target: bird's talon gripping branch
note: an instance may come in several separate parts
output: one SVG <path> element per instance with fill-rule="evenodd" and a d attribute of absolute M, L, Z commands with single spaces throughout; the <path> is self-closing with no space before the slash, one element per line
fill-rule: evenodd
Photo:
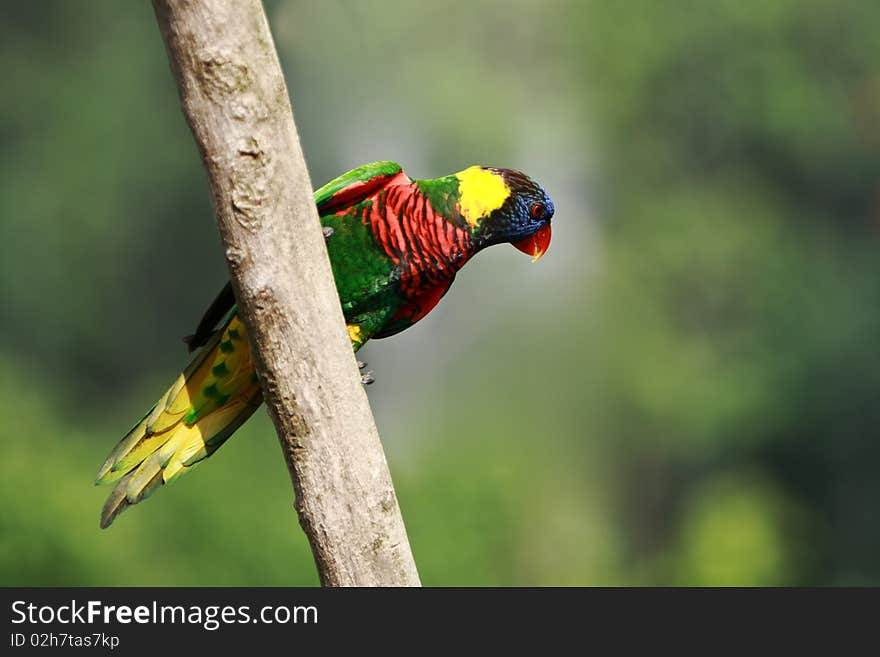
<path fill-rule="evenodd" d="M 554 206 L 539 184 L 516 170 L 474 166 L 449 176 L 427 180 L 411 180 L 395 162 L 376 162 L 351 170 L 315 192 L 315 200 L 351 344 L 355 352 L 372 338 L 386 338 L 405 330 L 426 316 L 450 288 L 458 271 L 478 252 L 494 244 L 509 243 L 537 260 L 549 247 Z M 112 451 L 98 475 L 98 483 L 116 483 L 101 517 L 104 528 L 125 508 L 137 503 L 217 450 L 263 401 L 243 322 L 239 319 L 232 287 L 228 282 L 204 315 L 194 335 L 186 341 L 191 351 L 203 347 L 162 398 Z M 364 386 L 375 381 L 372 371 L 364 371 L 366 363 L 358 362 Z"/>
<path fill-rule="evenodd" d="M 358 359 L 357 364 L 358 368 L 362 370 L 363 369 L 367 366 L 367 363 L 359 360 Z"/>

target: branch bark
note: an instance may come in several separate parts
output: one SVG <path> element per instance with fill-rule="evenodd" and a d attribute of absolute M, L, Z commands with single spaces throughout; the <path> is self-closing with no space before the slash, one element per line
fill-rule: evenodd
<path fill-rule="evenodd" d="M 179 89 L 184 112 L 195 137 L 207 173 L 218 224 L 239 309 L 248 333 L 269 414 L 274 422 L 293 481 L 298 517 L 311 545 L 323 586 L 371 586 L 420 585 L 383 450 L 349 341 L 286 88 L 261 0 L 152 0 Z"/>

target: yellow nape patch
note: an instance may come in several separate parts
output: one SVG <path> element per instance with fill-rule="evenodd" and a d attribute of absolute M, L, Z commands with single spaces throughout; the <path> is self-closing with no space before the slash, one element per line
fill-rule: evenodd
<path fill-rule="evenodd" d="M 460 211 L 468 223 L 475 226 L 485 217 L 502 206 L 511 193 L 502 176 L 479 166 L 473 166 L 455 175 L 459 179 Z"/>

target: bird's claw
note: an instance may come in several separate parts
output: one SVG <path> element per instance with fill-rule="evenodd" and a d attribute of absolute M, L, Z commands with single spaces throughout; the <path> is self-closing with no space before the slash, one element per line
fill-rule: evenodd
<path fill-rule="evenodd" d="M 358 368 L 361 369 L 365 368 L 367 364 L 366 362 L 360 361 L 358 359 L 357 364 Z"/>
<path fill-rule="evenodd" d="M 326 226 L 322 228 L 324 238 L 326 239 L 333 235 L 334 231 L 334 230 L 331 226 Z"/>
<path fill-rule="evenodd" d="M 372 371 L 367 371 L 361 375 L 361 381 L 363 385 L 369 385 L 374 383 L 375 379 Z"/>

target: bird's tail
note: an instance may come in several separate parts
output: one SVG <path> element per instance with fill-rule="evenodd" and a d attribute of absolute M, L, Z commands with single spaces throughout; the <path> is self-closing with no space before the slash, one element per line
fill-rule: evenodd
<path fill-rule="evenodd" d="M 224 324 L 159 400 L 110 453 L 97 475 L 96 484 L 116 483 L 104 506 L 101 517 L 101 527 L 106 528 L 126 508 L 143 500 L 161 486 L 173 480 L 216 451 L 243 422 L 249 418 L 262 401 L 261 390 L 254 368 L 244 328 L 234 311 Z"/>

